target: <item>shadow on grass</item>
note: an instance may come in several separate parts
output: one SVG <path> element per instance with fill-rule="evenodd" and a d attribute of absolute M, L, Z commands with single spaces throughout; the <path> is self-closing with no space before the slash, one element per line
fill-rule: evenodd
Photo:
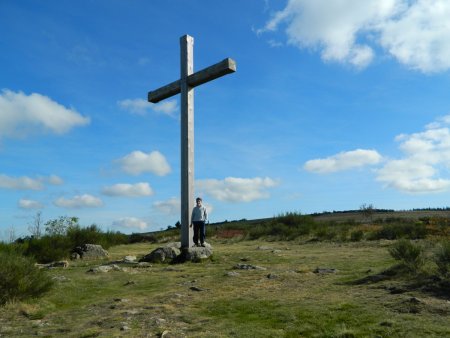
<path fill-rule="evenodd" d="M 401 286 L 390 286 L 385 288 L 392 294 L 398 294 L 407 292 L 416 291 L 441 299 L 449 301 L 450 299 L 450 280 L 442 278 L 439 276 L 425 273 L 417 274 L 412 274 L 404 265 L 398 264 L 387 269 L 380 273 L 371 275 L 352 281 L 345 283 L 349 285 L 359 285 L 374 284 L 386 281 L 395 280 L 401 282 L 402 280 Z"/>

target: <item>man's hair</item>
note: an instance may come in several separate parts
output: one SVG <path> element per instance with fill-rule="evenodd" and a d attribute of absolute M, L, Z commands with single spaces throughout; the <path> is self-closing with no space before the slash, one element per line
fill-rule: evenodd
<path fill-rule="evenodd" d="M 198 197 L 197 196 L 196 201 L 202 201 L 202 198 Z"/>

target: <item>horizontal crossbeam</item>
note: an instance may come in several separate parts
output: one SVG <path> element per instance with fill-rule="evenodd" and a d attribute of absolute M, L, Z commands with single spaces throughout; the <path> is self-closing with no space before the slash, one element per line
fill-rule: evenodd
<path fill-rule="evenodd" d="M 227 58 L 220 62 L 197 72 L 187 77 L 187 83 L 189 87 L 195 87 L 220 77 L 236 71 L 236 63 L 232 58 Z M 165 99 L 180 93 L 181 89 L 181 80 L 178 80 L 167 85 L 155 90 L 148 93 L 148 101 L 152 103 L 156 103 L 161 101 Z"/>

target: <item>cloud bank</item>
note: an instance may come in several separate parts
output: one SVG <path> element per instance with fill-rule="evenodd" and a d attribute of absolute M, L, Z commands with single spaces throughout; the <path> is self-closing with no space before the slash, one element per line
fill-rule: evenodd
<path fill-rule="evenodd" d="M 81 115 L 73 109 L 69 109 L 47 97 L 40 94 L 35 93 L 28 95 L 21 92 L 15 92 L 5 89 L 0 94 L 0 138 L 5 137 L 24 137 L 40 133 L 51 132 L 57 134 L 63 134 L 75 127 L 89 124 L 90 119 Z"/>
<path fill-rule="evenodd" d="M 139 99 L 127 99 L 116 102 L 120 108 L 133 114 L 140 115 L 146 115 L 150 111 L 168 116 L 174 118 L 176 117 L 179 110 L 176 100 L 166 100 L 156 104 L 151 103 L 143 99 L 137 98 Z"/>
<path fill-rule="evenodd" d="M 112 224 L 113 227 L 118 228 L 136 229 L 140 230 L 144 230 L 148 228 L 148 224 L 144 221 L 140 219 L 133 217 L 127 217 L 114 221 Z"/>
<path fill-rule="evenodd" d="M 303 169 L 316 173 L 324 174 L 353 169 L 364 166 L 371 166 L 375 175 L 375 179 L 386 187 L 407 193 L 436 193 L 450 190 L 450 114 L 427 125 L 424 131 L 416 133 L 398 135 L 394 140 L 399 143 L 400 158 L 383 158 L 376 150 L 365 150 L 359 149 L 354 151 L 344 152 L 322 159 L 307 160 Z M 374 167 L 377 163 L 381 167 Z"/>
<path fill-rule="evenodd" d="M 122 196 L 123 197 L 136 197 L 149 196 L 153 194 L 153 190 L 148 183 L 140 182 L 142 183 L 130 184 L 117 184 L 103 188 L 102 191 L 103 195 L 118 197 Z"/>
<path fill-rule="evenodd" d="M 165 157 L 159 151 L 154 151 L 149 153 L 145 153 L 141 151 L 134 151 L 120 159 L 116 160 L 116 161 L 124 172 L 134 175 L 138 175 L 144 173 L 149 172 L 159 176 L 164 176 L 170 173 L 171 169 Z"/>
<path fill-rule="evenodd" d="M 63 181 L 59 176 L 53 175 L 46 177 L 31 178 L 27 176 L 17 177 L 12 177 L 4 174 L 0 174 L 0 189 L 23 190 L 43 190 L 45 187 L 45 183 L 53 185 L 59 185 L 63 183 Z"/>
<path fill-rule="evenodd" d="M 268 189 L 272 188 L 278 185 L 277 181 L 268 177 L 262 178 L 258 177 L 254 178 L 244 178 L 228 177 L 222 180 L 212 179 L 197 180 L 197 188 L 201 194 L 205 193 L 220 201 L 235 202 L 250 202 L 255 200 L 269 198 L 270 196 Z"/>
<path fill-rule="evenodd" d="M 37 201 L 26 199 L 20 199 L 18 203 L 19 208 L 24 209 L 41 209 L 44 207 L 43 204 Z"/>
<path fill-rule="evenodd" d="M 86 208 L 86 207 L 90 208 L 101 207 L 103 204 L 102 200 L 94 196 L 87 194 L 77 195 L 72 198 L 68 199 L 61 197 L 54 201 L 54 205 L 58 207 L 73 209 Z"/>
<path fill-rule="evenodd" d="M 258 33 L 273 31 L 283 27 L 287 38 L 287 43 L 302 49 L 307 49 L 320 52 L 321 58 L 325 61 L 337 62 L 363 68 L 367 66 L 374 60 L 377 50 L 381 50 L 406 66 L 413 69 L 426 73 L 445 71 L 450 68 L 450 23 L 448 19 L 450 15 L 450 2 L 446 0 L 342 0 L 338 1 L 320 0 L 289 0 L 285 8 L 275 13 L 272 17 Z"/>
<path fill-rule="evenodd" d="M 370 150 L 358 149 L 353 151 L 343 152 L 336 155 L 326 158 L 322 159 L 314 159 L 306 162 L 304 166 L 305 170 L 316 173 L 329 173 L 361 167 L 368 165 L 378 164 L 381 161 L 382 157 L 376 150 Z"/>

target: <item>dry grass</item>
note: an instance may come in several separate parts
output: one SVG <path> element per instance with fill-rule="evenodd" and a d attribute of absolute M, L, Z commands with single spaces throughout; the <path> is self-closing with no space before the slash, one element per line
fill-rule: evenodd
<path fill-rule="evenodd" d="M 126 267 L 127 271 L 116 271 L 100 274 L 87 274 L 87 269 L 102 262 L 78 262 L 65 269 L 56 269 L 49 272 L 59 280 L 53 290 L 44 297 L 33 302 L 9 304 L 0 309 L 0 336 L 11 337 L 41 336 L 46 337 L 312 337 L 442 337 L 450 336 L 450 299 L 411 286 L 411 281 L 404 277 L 394 277 L 376 282 L 355 283 L 365 278 L 376 275 L 392 266 L 394 262 L 386 249 L 391 245 L 390 241 L 346 243 L 320 243 L 240 241 L 222 239 L 212 242 L 215 253 L 211 261 L 178 265 L 156 265 L 146 268 Z M 121 259 L 126 255 L 142 256 L 158 246 L 154 244 L 133 244 L 110 248 L 111 260 Z M 238 262 L 262 267 L 267 270 L 234 270 Z M 337 269 L 334 273 L 313 273 L 317 267 Z"/>

